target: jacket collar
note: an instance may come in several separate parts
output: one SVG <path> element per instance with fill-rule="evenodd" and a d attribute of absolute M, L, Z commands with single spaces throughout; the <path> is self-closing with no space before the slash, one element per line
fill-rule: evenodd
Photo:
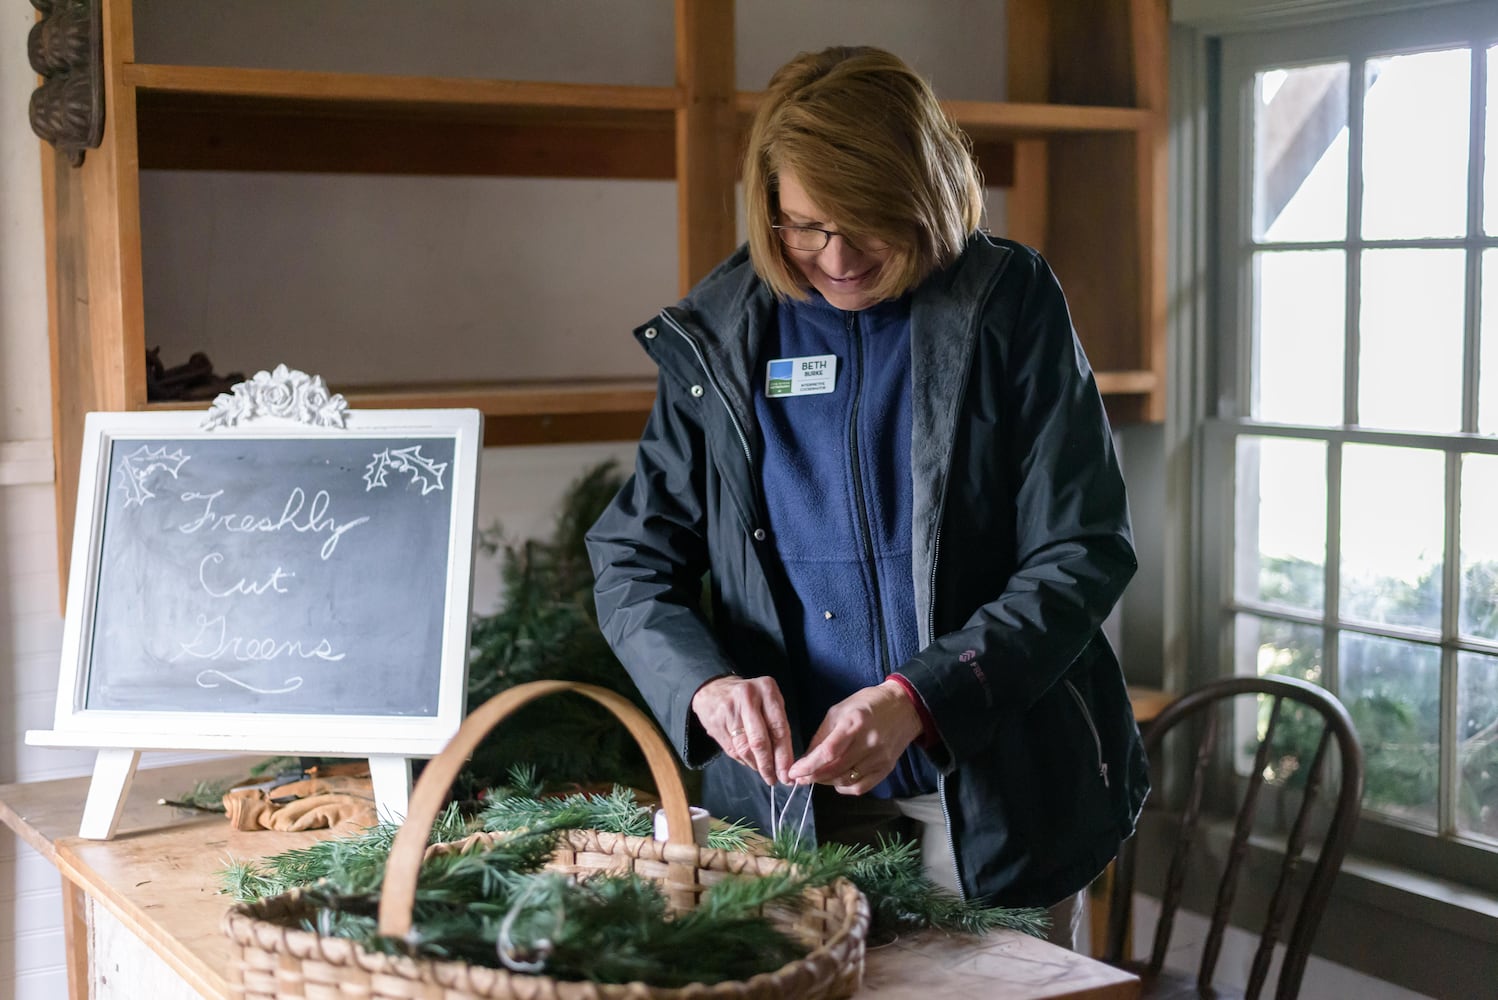
<path fill-rule="evenodd" d="M 956 264 L 933 275 L 917 289 L 912 305 L 911 332 L 912 421 L 911 430 L 912 523 L 912 556 L 919 645 L 923 648 L 932 641 L 930 612 L 939 526 L 960 403 L 964 396 L 982 313 L 1012 253 L 980 233 L 973 236 Z"/>

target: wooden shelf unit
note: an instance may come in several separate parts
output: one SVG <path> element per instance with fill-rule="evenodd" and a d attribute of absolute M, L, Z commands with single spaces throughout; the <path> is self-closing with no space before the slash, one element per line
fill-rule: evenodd
<path fill-rule="evenodd" d="M 131 0 L 103 0 L 105 117 L 104 142 L 75 170 L 43 144 L 60 562 L 67 566 L 85 412 L 204 405 L 147 403 L 139 170 L 156 169 L 555 177 L 673 180 L 677 188 L 679 283 L 683 292 L 735 247 L 734 190 L 745 128 L 760 94 L 735 91 L 733 0 L 675 0 L 676 86 L 645 87 L 136 63 Z M 1164 418 L 1165 59 L 1166 0 L 1008 0 L 1009 102 L 949 100 L 945 107 L 971 136 L 988 184 L 1008 190 L 1007 235 L 1042 249 L 1060 277 L 1115 422 Z M 488 445 L 636 438 L 654 397 L 651 379 L 335 387 L 356 407 L 477 406 L 485 413 Z"/>

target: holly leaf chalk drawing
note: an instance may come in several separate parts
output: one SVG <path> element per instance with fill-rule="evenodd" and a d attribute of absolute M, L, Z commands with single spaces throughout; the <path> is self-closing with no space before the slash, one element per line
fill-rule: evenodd
<path fill-rule="evenodd" d="M 420 444 L 404 448 L 387 449 L 375 454 L 365 471 L 366 492 L 387 485 L 387 471 L 410 474 L 413 484 L 420 486 L 423 495 L 444 488 L 443 477 L 448 463 L 436 461 L 422 455 Z"/>
<path fill-rule="evenodd" d="M 169 454 L 164 446 L 154 449 L 144 444 L 121 459 L 120 470 L 124 475 L 124 481 L 120 484 L 126 495 L 125 506 L 140 505 L 156 495 L 147 484 L 147 480 L 157 471 L 164 470 L 176 479 L 181 467 L 190 457 L 179 448 Z"/>

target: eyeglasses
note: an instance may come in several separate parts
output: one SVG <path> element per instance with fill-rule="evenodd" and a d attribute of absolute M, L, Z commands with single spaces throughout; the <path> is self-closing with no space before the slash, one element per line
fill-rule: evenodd
<path fill-rule="evenodd" d="M 845 234 L 816 227 L 772 225 L 781 242 L 790 249 L 805 252 L 816 252 L 826 248 L 833 236 L 840 236 L 850 248 L 864 252 L 876 252 L 888 249 L 890 245 L 886 242 L 873 239 L 865 239 L 859 244 L 854 244 Z"/>

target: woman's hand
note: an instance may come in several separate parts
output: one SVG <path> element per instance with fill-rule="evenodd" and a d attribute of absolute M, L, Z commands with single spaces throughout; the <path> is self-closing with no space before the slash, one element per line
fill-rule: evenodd
<path fill-rule="evenodd" d="M 808 780 L 831 785 L 841 794 L 859 795 L 873 788 L 891 772 L 905 750 L 922 733 L 922 722 L 909 696 L 892 680 L 862 689 L 831 708 L 810 743 L 808 753 L 790 767 L 788 778 L 793 782 Z"/>
<path fill-rule="evenodd" d="M 789 726 L 783 699 L 775 681 L 768 677 L 745 678 L 734 676 L 723 676 L 707 682 L 693 696 L 691 707 L 709 735 L 720 745 L 728 756 L 757 771 L 767 784 L 786 783 L 788 770 L 794 759 Z"/>

